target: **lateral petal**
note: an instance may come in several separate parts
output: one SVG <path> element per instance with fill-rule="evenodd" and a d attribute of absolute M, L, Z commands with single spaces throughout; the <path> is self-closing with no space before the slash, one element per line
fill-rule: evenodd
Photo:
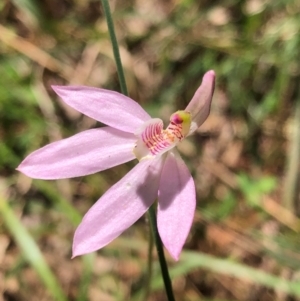
<path fill-rule="evenodd" d="M 147 210 L 157 197 L 161 168 L 163 161 L 161 157 L 141 162 L 137 165 L 125 176 L 117 183 L 113 186 L 94 204 L 86 214 L 75 233 L 73 245 L 73 257 L 95 251 L 101 248 L 109 243 L 139 219 Z"/>
<path fill-rule="evenodd" d="M 138 127 L 151 118 L 148 114 L 137 102 L 126 96 L 117 92 L 108 90 L 84 86 L 52 86 L 53 90 L 61 97 L 63 101 L 76 110 L 92 118 L 112 127 L 116 128 L 125 132 L 134 133 Z"/>
<path fill-rule="evenodd" d="M 68 138 L 47 145 L 32 153 L 21 163 L 17 169 L 30 177 L 40 179 L 58 179 L 82 176 L 95 173 L 112 167 L 129 161 L 135 158 L 133 151 L 136 139 L 134 135 L 129 133 L 123 132 L 113 128 L 107 127 L 92 129 L 80 133 Z"/>
<path fill-rule="evenodd" d="M 178 260 L 181 251 L 190 230 L 193 220 L 196 204 L 195 186 L 194 181 L 187 167 L 179 155 L 174 152 L 169 152 L 163 167 L 159 188 L 158 207 L 157 220 L 159 233 L 164 245 L 174 259 Z"/>

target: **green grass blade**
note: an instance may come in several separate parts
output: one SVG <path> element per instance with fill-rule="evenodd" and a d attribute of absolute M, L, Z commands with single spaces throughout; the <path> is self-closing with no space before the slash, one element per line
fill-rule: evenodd
<path fill-rule="evenodd" d="M 45 181 L 39 181 L 35 180 L 34 183 L 35 187 L 36 187 L 51 200 L 57 209 L 61 211 L 64 215 L 74 226 L 78 226 L 81 221 L 82 216 L 75 207 L 74 208 L 70 202 L 59 194 L 49 182 Z M 88 290 L 92 276 L 93 272 L 93 268 L 95 259 L 95 253 L 93 253 L 82 256 L 83 270 L 80 282 L 78 289 L 78 295 L 76 299 L 78 301 L 83 301 L 88 300 Z"/>
<path fill-rule="evenodd" d="M 82 216 L 72 205 L 69 201 L 59 194 L 59 193 L 50 182 L 39 180 L 35 180 L 32 184 L 48 198 L 51 200 L 54 205 L 59 211 L 63 212 L 64 216 L 73 224 L 71 225 L 77 226 L 81 223 Z"/>
<path fill-rule="evenodd" d="M 24 227 L 14 213 L 3 196 L 0 195 L 0 214 L 2 217 L 5 225 L 11 234 L 17 244 L 21 250 L 24 257 L 30 263 L 37 273 L 43 282 L 50 294 L 52 294 L 53 298 L 58 301 L 67 301 L 67 299 L 61 288 L 59 283 L 47 264 L 43 256 L 31 235 L 29 233 Z"/>
<path fill-rule="evenodd" d="M 217 258 L 206 254 L 189 251 L 186 251 L 181 254 L 180 261 L 174 267 L 170 269 L 170 272 L 172 279 L 190 272 L 198 268 L 209 270 L 209 271 L 249 281 L 264 286 L 281 291 L 293 296 L 300 297 L 300 288 L 299 283 L 287 280 L 247 266 L 228 259 Z M 157 289 L 162 287 L 161 279 L 157 278 L 152 283 L 152 289 Z"/>

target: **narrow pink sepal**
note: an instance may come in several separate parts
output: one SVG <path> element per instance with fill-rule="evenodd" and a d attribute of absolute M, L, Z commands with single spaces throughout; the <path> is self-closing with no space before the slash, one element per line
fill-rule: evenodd
<path fill-rule="evenodd" d="M 173 152 L 169 152 L 163 167 L 159 188 L 158 207 L 157 220 L 159 233 L 164 245 L 172 257 L 176 260 L 178 259 L 191 227 L 193 220 L 196 204 L 195 186 L 194 181 L 188 169 L 178 153 Z"/>
<path fill-rule="evenodd" d="M 88 116 L 105 124 L 123 131 L 131 133 L 134 133 L 138 127 L 151 118 L 145 110 L 136 102 L 130 98 L 114 91 L 84 86 L 52 86 L 53 90 L 61 97 L 63 101 L 76 110 Z"/>
<path fill-rule="evenodd" d="M 75 233 L 73 245 L 73 257 L 95 251 L 101 248 L 109 243 L 117 237 L 141 217 L 147 210 L 157 197 L 161 169 L 163 161 L 161 157 L 141 162 L 136 166 L 125 176 L 117 183 L 108 190 L 93 206 L 86 214 Z"/>
<path fill-rule="evenodd" d="M 199 127 L 200 127 L 207 118 L 209 114 L 215 85 L 215 72 L 213 70 L 207 71 L 203 77 L 202 82 L 200 86 L 195 93 L 192 99 L 188 105 L 185 110 L 191 113 L 192 117 L 192 123 L 191 127 L 190 134 L 195 131 Z"/>
<path fill-rule="evenodd" d="M 47 145 L 40 149 L 35 151 L 28 156 L 24 160 L 17 169 L 30 177 L 40 179 L 58 179 L 82 176 L 95 173 L 129 161 L 134 159 L 135 157 L 132 151 L 136 140 L 135 135 L 120 131 L 116 129 L 108 127 L 103 128 L 93 129 L 85 131 L 68 138 Z"/>

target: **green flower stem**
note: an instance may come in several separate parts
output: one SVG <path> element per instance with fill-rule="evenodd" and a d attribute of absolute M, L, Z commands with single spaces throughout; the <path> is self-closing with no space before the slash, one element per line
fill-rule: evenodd
<path fill-rule="evenodd" d="M 149 214 L 151 227 L 154 237 L 158 254 L 163 278 L 166 292 L 168 297 L 168 301 L 175 301 L 172 288 L 171 281 L 169 275 L 168 269 L 164 255 L 162 243 L 157 229 L 155 209 L 152 205 L 149 210 Z M 101 0 L 106 18 L 107 24 L 112 45 L 113 49 L 114 57 L 116 62 L 118 75 L 120 80 L 121 92 L 128 97 L 128 93 L 125 78 L 120 56 L 118 43 L 115 34 L 113 21 L 108 0 Z"/>
<path fill-rule="evenodd" d="M 168 269 L 164 254 L 164 252 L 161 240 L 158 231 L 156 219 L 156 215 L 154 205 L 152 205 L 149 209 L 148 214 L 149 212 L 149 219 L 154 238 L 158 255 L 162 273 L 165 288 L 168 299 L 168 301 L 175 301 L 175 300 L 172 288 L 172 284 L 170 278 Z"/>
<path fill-rule="evenodd" d="M 120 83 L 121 90 L 124 95 L 128 96 L 128 93 L 125 78 L 122 64 L 117 40 L 114 28 L 114 25 L 112 17 L 108 0 L 101 0 L 103 7 L 109 32 L 110 37 L 112 45 L 114 56 L 117 68 L 117 71 Z"/>

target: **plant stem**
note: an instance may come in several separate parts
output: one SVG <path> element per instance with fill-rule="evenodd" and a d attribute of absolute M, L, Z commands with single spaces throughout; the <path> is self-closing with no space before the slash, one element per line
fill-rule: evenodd
<path fill-rule="evenodd" d="M 168 297 L 168 301 L 175 301 L 172 288 L 171 281 L 169 275 L 167 264 L 165 259 L 164 254 L 162 243 L 159 235 L 157 227 L 155 210 L 153 204 L 149 209 L 149 218 L 151 227 L 156 245 L 163 278 L 165 287 L 166 293 Z M 116 38 L 113 21 L 108 0 L 101 0 L 106 18 L 107 24 L 112 45 L 113 49 L 114 56 L 116 63 L 118 75 L 120 81 L 121 91 L 124 95 L 128 96 L 128 93 L 125 78 L 120 56 L 118 43 Z"/>
<path fill-rule="evenodd" d="M 164 254 L 164 252 L 161 240 L 158 231 L 156 219 L 156 215 L 154 205 L 152 205 L 149 209 L 148 214 L 149 212 L 149 218 L 150 224 L 153 234 L 159 259 L 162 274 L 166 292 L 168 299 L 168 301 L 175 301 L 168 269 Z"/>
<path fill-rule="evenodd" d="M 109 33 L 112 45 L 115 60 L 117 69 L 117 71 L 120 83 L 121 91 L 124 95 L 128 96 L 128 93 L 125 78 L 122 64 L 117 40 L 114 28 L 114 25 L 108 0 L 101 0 L 103 7 L 105 15 Z"/>

